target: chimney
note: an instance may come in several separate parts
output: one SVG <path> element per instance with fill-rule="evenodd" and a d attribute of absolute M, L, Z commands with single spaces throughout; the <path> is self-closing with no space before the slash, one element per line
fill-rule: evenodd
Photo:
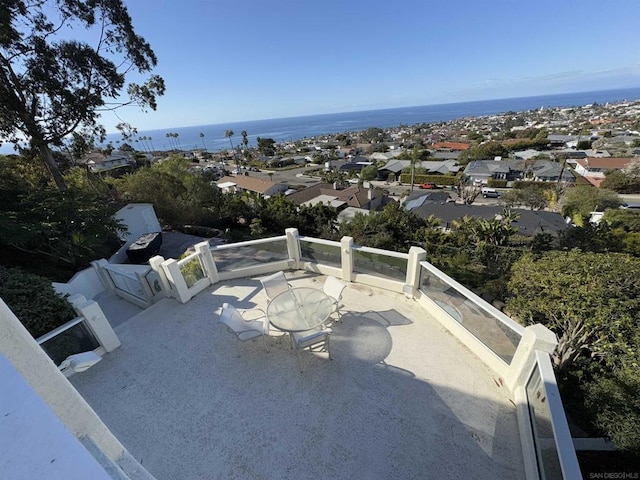
<path fill-rule="evenodd" d="M 367 197 L 369 201 L 372 201 L 374 197 L 374 192 L 372 188 L 369 188 L 367 192 Z"/>

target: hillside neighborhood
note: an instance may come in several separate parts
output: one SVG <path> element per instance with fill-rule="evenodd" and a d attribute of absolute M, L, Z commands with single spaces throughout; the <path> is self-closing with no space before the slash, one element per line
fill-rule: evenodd
<path fill-rule="evenodd" d="M 386 129 L 372 127 L 365 131 L 341 133 L 279 144 L 271 142 L 272 151 L 267 155 L 257 147 L 247 147 L 211 153 L 202 149 L 175 152 L 135 151 L 127 146 L 117 151 L 89 154 L 78 162 L 95 172 L 129 167 L 137 161 L 149 164 L 160 161 L 169 153 L 178 153 L 193 162 L 193 170 L 212 174 L 218 187 L 226 193 L 251 192 L 264 197 L 282 193 L 297 205 L 323 203 L 341 210 L 349 209 L 342 217 L 351 217 L 356 211 L 378 210 L 390 201 L 411 201 L 409 208 L 422 216 L 435 215 L 446 223 L 460 215 L 487 217 L 488 209 L 479 209 L 474 200 L 481 197 L 479 188 L 463 197 L 461 188 L 489 186 L 505 191 L 516 184 L 521 188 L 524 182 L 554 184 L 561 188 L 575 184 L 601 186 L 608 172 L 624 172 L 640 162 L 640 101 L 611 104 L 561 108 L 542 108 L 530 111 L 460 119 L 434 124 L 404 125 Z M 450 192 L 434 201 L 432 192 L 413 193 L 425 181 Z M 468 208 L 444 212 L 447 202 L 464 203 Z M 563 228 L 562 222 L 554 220 L 550 229 Z M 417 197 L 426 197 L 417 209 Z M 546 206 L 543 210 L 558 211 L 554 206 Z M 333 179 L 329 184 L 323 183 L 329 176 Z M 297 176 L 286 174 L 295 171 Z"/>

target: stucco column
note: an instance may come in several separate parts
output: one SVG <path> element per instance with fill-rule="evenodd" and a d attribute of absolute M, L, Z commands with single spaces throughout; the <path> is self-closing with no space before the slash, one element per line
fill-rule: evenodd
<path fill-rule="evenodd" d="M 353 255 L 353 238 L 345 236 L 340 240 L 341 248 L 341 255 L 342 275 L 342 279 L 349 282 L 353 281 L 353 262 L 354 264 Z"/>
<path fill-rule="evenodd" d="M 406 281 L 405 287 L 403 289 L 405 295 L 413 297 L 414 298 L 419 286 L 420 276 L 420 262 L 426 260 L 426 251 L 420 247 L 412 246 L 409 251 L 409 256 L 407 264 Z"/>
<path fill-rule="evenodd" d="M 219 281 L 219 277 L 217 269 L 211 251 L 210 246 L 208 241 L 204 241 L 194 245 L 195 251 L 199 254 L 206 273 L 212 285 Z"/>
<path fill-rule="evenodd" d="M 288 254 L 290 260 L 293 260 L 294 263 L 293 268 L 300 269 L 301 255 L 298 229 L 294 228 L 285 229 Z"/>
<path fill-rule="evenodd" d="M 535 361 L 536 356 L 535 351 L 542 351 L 548 354 L 552 354 L 557 345 L 557 337 L 552 331 L 540 324 L 535 324 L 525 328 L 524 333 L 517 348 L 509 367 L 505 380 L 505 384 L 512 393 L 516 387 L 524 385 Z"/>
<path fill-rule="evenodd" d="M 101 308 L 98 303 L 92 300 L 87 300 L 81 293 L 68 297 L 68 300 L 73 306 L 77 314 L 85 318 L 87 325 L 106 352 L 111 352 L 122 345 L 118 338 Z"/>

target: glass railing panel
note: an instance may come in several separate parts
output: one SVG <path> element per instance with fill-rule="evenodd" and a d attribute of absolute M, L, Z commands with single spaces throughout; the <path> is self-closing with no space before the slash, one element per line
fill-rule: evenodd
<path fill-rule="evenodd" d="M 363 273 L 401 281 L 406 281 L 407 263 L 407 259 L 376 252 L 367 251 L 359 249 L 354 249 L 354 272 L 359 273 Z"/>
<path fill-rule="evenodd" d="M 123 273 L 115 271 L 116 270 L 106 269 L 109 275 L 116 288 L 117 288 L 134 296 L 145 300 L 145 294 L 143 289 L 140 283 L 136 277 L 132 277 Z"/>
<path fill-rule="evenodd" d="M 144 280 L 146 281 L 149 288 L 153 296 L 157 295 L 162 292 L 162 283 L 159 275 L 155 270 L 151 270 L 144 276 Z"/>
<path fill-rule="evenodd" d="M 200 255 L 195 254 L 178 262 L 179 267 L 182 275 L 188 288 L 193 287 L 199 280 L 204 279 L 206 275 L 199 256 Z"/>
<path fill-rule="evenodd" d="M 217 249 L 213 249 L 212 253 L 218 272 L 229 271 L 256 266 L 289 259 L 286 239 L 278 239 L 273 241 L 251 244 L 248 242 L 243 242 L 236 247 L 232 244 L 228 244 L 223 248 Z"/>
<path fill-rule="evenodd" d="M 319 243 L 307 241 L 300 239 L 301 259 L 302 261 L 320 264 L 340 268 L 342 267 L 341 248 L 339 244 L 335 245 L 332 245 L 325 242 Z"/>
<path fill-rule="evenodd" d="M 522 335 L 484 309 L 476 302 L 471 300 L 448 283 L 423 267 L 420 271 L 420 282 L 419 287 L 420 291 L 441 307 L 448 315 L 458 322 L 509 365 L 512 359 Z"/>
<path fill-rule="evenodd" d="M 550 479 L 563 479 L 559 455 L 556 446 L 552 421 L 551 411 L 547 399 L 547 393 L 537 363 L 526 387 L 526 391 L 528 402 L 539 470 L 541 474 L 541 478 Z"/>
<path fill-rule="evenodd" d="M 94 335 L 86 325 L 84 320 L 68 328 L 62 327 L 63 331 L 39 344 L 56 365 L 60 365 L 68 356 L 75 354 L 94 350 L 100 346 Z"/>

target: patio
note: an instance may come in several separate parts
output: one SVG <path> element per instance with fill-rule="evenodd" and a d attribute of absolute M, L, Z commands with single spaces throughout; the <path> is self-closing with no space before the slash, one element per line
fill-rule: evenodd
<path fill-rule="evenodd" d="M 114 328 L 123 345 L 89 370 L 69 379 L 136 459 L 158 479 L 263 478 L 452 478 L 501 479 L 525 477 L 516 410 L 506 389 L 497 385 L 494 373 L 414 301 L 396 293 L 351 282 L 344 293 L 343 322 L 334 325 L 331 340 L 332 362 L 323 354 L 302 353 L 302 374 L 287 338 L 273 331 L 267 354 L 260 339 L 239 344 L 239 358 L 235 338 L 217 323 L 217 310 L 225 301 L 239 308 L 266 308 L 266 298 L 257 276 L 214 284 L 184 305 L 166 298 Z M 299 271 L 286 273 L 291 285 L 322 287 L 325 276 Z"/>

